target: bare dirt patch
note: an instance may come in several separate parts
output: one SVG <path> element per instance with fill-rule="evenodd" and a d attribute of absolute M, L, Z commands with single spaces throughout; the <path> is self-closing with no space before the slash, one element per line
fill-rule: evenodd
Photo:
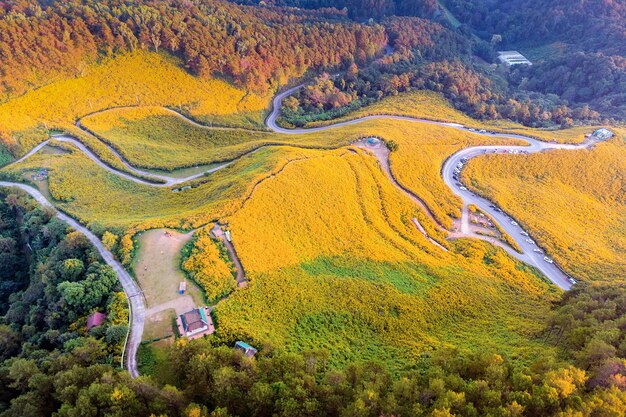
<path fill-rule="evenodd" d="M 188 280 L 180 268 L 181 252 L 184 245 L 192 238 L 193 232 L 183 234 L 169 229 L 156 229 L 143 232 L 139 238 L 139 249 L 136 263 L 134 267 L 136 276 L 143 289 L 148 309 L 150 310 L 159 305 L 190 296 L 196 304 L 203 305 L 203 298 L 200 289 L 192 282 Z M 180 281 L 187 281 L 187 290 L 184 296 L 178 293 Z"/>
<path fill-rule="evenodd" d="M 173 335 L 172 323 L 176 316 L 204 304 L 202 292 L 193 282 L 187 279 L 185 273 L 180 269 L 181 251 L 184 245 L 191 240 L 194 232 L 182 233 L 169 229 L 154 229 L 142 233 L 139 237 L 139 248 L 134 268 L 136 276 L 144 292 L 147 305 L 143 340 L 151 340 L 166 337 Z M 181 281 L 187 281 L 185 294 L 179 294 L 178 290 Z"/>

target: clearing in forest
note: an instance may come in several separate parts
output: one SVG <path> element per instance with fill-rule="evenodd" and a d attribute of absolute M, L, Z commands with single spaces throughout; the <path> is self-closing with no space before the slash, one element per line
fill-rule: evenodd
<path fill-rule="evenodd" d="M 179 314 L 203 303 L 203 297 L 201 292 L 185 275 L 180 269 L 180 259 L 182 247 L 193 237 L 193 231 L 185 234 L 169 229 L 154 229 L 142 233 L 139 238 L 139 247 L 134 268 L 135 274 L 143 289 L 147 304 L 146 318 L 172 308 Z M 178 294 L 180 281 L 187 281 L 187 286 L 185 294 Z"/>

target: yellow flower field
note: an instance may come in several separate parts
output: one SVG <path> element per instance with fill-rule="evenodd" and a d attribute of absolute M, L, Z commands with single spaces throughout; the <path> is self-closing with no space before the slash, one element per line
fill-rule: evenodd
<path fill-rule="evenodd" d="M 228 219 L 234 242 L 251 283 L 246 289 L 237 291 L 219 304 L 216 311 L 219 335 L 227 340 L 245 339 L 260 345 L 269 344 L 295 351 L 318 348 L 331 350 L 333 363 L 377 358 L 397 369 L 409 358 L 416 358 L 425 351 L 453 344 L 475 350 L 496 345 L 523 360 L 542 344 L 530 340 L 540 328 L 540 317 L 545 314 L 555 291 L 526 269 L 520 267 L 501 250 L 477 241 L 457 241 L 449 253 L 430 244 L 411 222 L 417 208 L 406 196 L 393 187 L 372 159 L 359 152 L 337 151 L 319 157 L 291 162 L 280 174 L 261 183 L 243 207 Z"/>
<path fill-rule="evenodd" d="M 147 107 L 141 108 L 112 110 L 87 117 L 83 121 L 85 126 L 119 150 L 122 155 L 134 165 L 171 170 L 176 168 L 229 160 L 265 144 L 288 144 L 307 147 L 330 148 L 341 146 L 360 138 L 372 135 L 395 141 L 400 144 L 399 150 L 391 155 L 392 170 L 398 181 L 423 199 L 441 224 L 451 225 L 449 216 L 460 216 L 460 202 L 444 183 L 439 174 L 441 165 L 449 155 L 467 146 L 483 144 L 521 144 L 521 141 L 486 137 L 445 127 L 399 120 L 372 120 L 325 131 L 294 135 L 241 131 L 210 130 L 197 127 L 161 108 Z"/>
<path fill-rule="evenodd" d="M 625 130 L 621 129 L 618 136 L 606 143 L 598 144 L 590 151 L 554 151 L 529 155 L 486 155 L 471 161 L 463 174 L 467 180 L 477 191 L 488 196 L 526 225 L 539 242 L 558 263 L 577 278 L 588 279 L 623 279 L 626 268 L 626 260 L 623 255 L 626 249 L 626 146 L 624 139 Z"/>
<path fill-rule="evenodd" d="M 117 57 L 87 68 L 82 77 L 58 81 L 27 93 L 20 97 L 0 105 L 0 132 L 25 132 L 39 126 L 64 129 L 74 124 L 77 119 L 93 112 L 114 107 L 145 105 L 174 107 L 205 123 L 241 126 L 260 126 L 271 97 L 260 97 L 236 88 L 222 80 L 203 80 L 190 75 L 174 57 L 139 51 L 132 54 Z M 40 141 L 42 137 L 29 134 L 20 140 L 22 154 Z"/>
<path fill-rule="evenodd" d="M 356 139 L 359 135 L 355 129 L 333 133 L 315 132 L 298 135 L 287 135 L 275 133 L 237 129 L 233 130 L 207 129 L 196 126 L 167 110 L 160 107 L 139 107 L 115 109 L 85 117 L 82 122 L 85 127 L 119 151 L 125 159 L 135 166 L 172 171 L 178 168 L 228 161 L 265 145 L 278 145 L 282 144 L 316 148 L 333 148 L 348 143 L 350 139 Z"/>
<path fill-rule="evenodd" d="M 319 126 L 332 124 L 344 120 L 350 120 L 369 115 L 393 115 L 406 116 L 462 124 L 466 126 L 500 132 L 520 134 L 548 141 L 555 141 L 561 143 L 581 143 L 584 139 L 584 135 L 602 126 L 581 126 L 563 129 L 535 129 L 507 120 L 483 121 L 474 119 L 454 108 L 442 95 L 435 92 L 424 90 L 417 90 L 387 97 L 370 105 L 359 109 L 343 117 L 330 121 L 311 122 L 309 126 Z"/>
<path fill-rule="evenodd" d="M 216 240 L 211 237 L 210 232 L 211 224 L 196 231 L 194 239 L 194 245 L 188 258 L 183 262 L 182 267 L 188 272 L 191 277 L 204 291 L 207 299 L 211 300 L 215 300 L 226 295 L 236 288 L 236 282 L 233 273 L 233 266 L 226 256 Z"/>

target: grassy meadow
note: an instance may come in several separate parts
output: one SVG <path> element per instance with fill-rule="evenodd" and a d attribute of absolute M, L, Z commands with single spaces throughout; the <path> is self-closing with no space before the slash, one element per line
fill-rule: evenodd
<path fill-rule="evenodd" d="M 613 279 L 624 279 L 626 242 L 626 146 L 624 129 L 613 129 L 620 133 L 608 142 L 599 144 L 590 150 L 571 151 L 561 150 L 528 155 L 485 155 L 471 161 L 464 172 L 465 182 L 503 207 L 531 230 L 539 242 L 556 261 L 575 277 L 588 280 Z"/>

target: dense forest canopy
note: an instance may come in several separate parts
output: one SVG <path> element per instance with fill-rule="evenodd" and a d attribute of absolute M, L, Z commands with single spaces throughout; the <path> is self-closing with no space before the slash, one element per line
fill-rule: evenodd
<path fill-rule="evenodd" d="M 434 1 L 352 1 L 335 3 L 323 1 L 295 1 L 261 2 L 259 6 L 238 5 L 224 1 L 186 0 L 109 0 L 96 2 L 19 0 L 0 3 L 0 100 L 6 100 L 61 77 L 81 76 L 88 64 L 116 54 L 142 49 L 167 52 L 179 56 L 190 71 L 201 77 L 225 77 L 246 88 L 262 94 L 310 71 L 351 71 L 333 87 L 342 91 L 340 111 L 315 115 L 316 110 L 304 103 L 299 110 L 312 119 L 334 117 L 388 95 L 414 88 L 440 91 L 460 109 L 480 119 L 508 118 L 532 126 L 565 125 L 626 119 L 624 37 L 624 4 L 617 2 L 591 2 L 571 1 L 548 9 L 539 2 L 506 1 L 493 3 L 485 0 L 451 0 L 448 5 L 464 25 L 453 29 Z M 530 67 L 495 72 L 484 63 L 496 62 L 495 50 L 529 43 L 538 46 L 557 40 L 571 43 L 566 56 L 551 56 Z M 287 113 L 286 118 L 292 125 L 301 123 Z M 412 16 L 436 17 L 436 21 Z M 385 17 L 402 14 L 408 17 Z"/>
<path fill-rule="evenodd" d="M 562 41 L 573 44 L 582 50 L 605 53 L 611 55 L 626 55 L 626 32 L 623 27 L 626 16 L 626 3 L 618 0 L 567 0 L 553 1 L 535 0 L 446 0 L 444 2 L 461 22 L 469 26 L 484 39 L 489 40 L 495 34 L 502 35 L 503 46 L 533 43 L 543 44 L 556 41 Z"/>
<path fill-rule="evenodd" d="M 327 0 L 243 0 L 238 2 L 246 4 L 267 4 L 279 6 L 283 6 L 298 7 L 308 9 L 330 8 L 343 9 L 347 11 L 348 16 L 356 20 L 375 18 L 379 19 L 384 17 L 396 15 L 399 16 L 410 16 L 433 17 L 438 9 L 436 0 L 341 0 L 337 1 Z"/>
<path fill-rule="evenodd" d="M 220 1 L 213 2 L 180 0 L 158 1 L 119 1 L 113 0 L 93 2 L 73 1 L 40 2 L 25 0 L 14 2 L 0 2 L 0 89 L 5 99 L 47 82 L 56 76 L 79 75 L 87 63 L 100 56 L 143 48 L 168 51 L 182 57 L 192 72 L 203 77 L 218 75 L 231 77 L 236 83 L 262 93 L 272 85 L 285 82 L 289 77 L 302 75 L 308 68 L 333 68 L 352 61 L 363 62 L 374 57 L 383 50 L 386 40 L 383 28 L 377 25 L 360 25 L 348 20 L 336 11 L 315 11 L 305 12 L 240 6 Z"/>

